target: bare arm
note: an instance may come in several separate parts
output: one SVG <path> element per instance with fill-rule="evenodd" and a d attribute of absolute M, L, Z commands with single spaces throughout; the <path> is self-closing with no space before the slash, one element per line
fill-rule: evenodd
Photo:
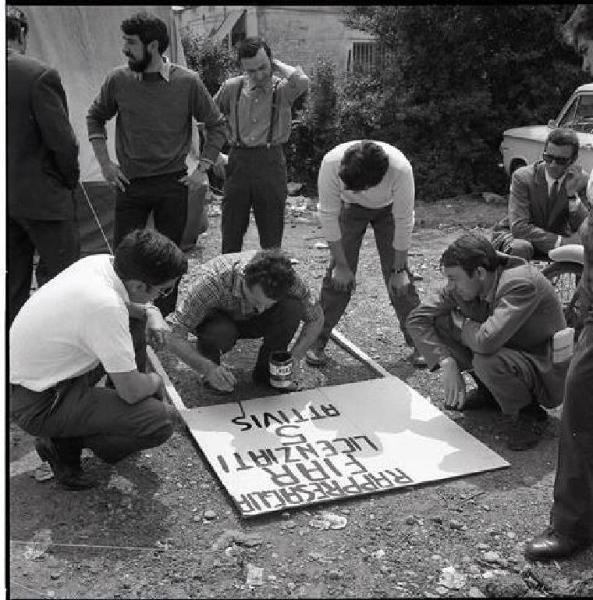
<path fill-rule="evenodd" d="M 110 372 L 108 374 L 112 381 L 118 394 L 123 400 L 129 404 L 135 404 L 147 398 L 155 395 L 161 389 L 162 381 L 159 375 L 153 372 L 149 373 L 143 373 L 136 370 L 128 372 Z"/>

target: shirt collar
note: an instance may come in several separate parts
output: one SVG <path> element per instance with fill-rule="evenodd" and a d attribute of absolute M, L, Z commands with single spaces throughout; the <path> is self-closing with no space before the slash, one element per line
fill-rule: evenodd
<path fill-rule="evenodd" d="M 159 73 L 166 82 L 170 82 L 170 72 L 172 64 L 165 55 L 162 58 L 163 62 Z M 135 77 L 138 81 L 142 81 L 143 73 L 134 72 Z"/>
<path fill-rule="evenodd" d="M 544 167 L 544 173 L 548 187 L 549 191 L 556 180 L 558 183 L 558 187 L 560 187 L 565 179 L 566 173 L 564 174 L 559 178 L 557 180 L 551 177 L 548 172 Z"/>

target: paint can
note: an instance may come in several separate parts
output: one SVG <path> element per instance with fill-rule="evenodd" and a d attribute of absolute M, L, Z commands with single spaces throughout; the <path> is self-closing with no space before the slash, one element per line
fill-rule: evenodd
<path fill-rule="evenodd" d="M 292 356 L 290 352 L 286 351 L 277 351 L 271 353 L 269 362 L 270 380 L 270 386 L 281 389 L 289 387 L 292 385 Z"/>

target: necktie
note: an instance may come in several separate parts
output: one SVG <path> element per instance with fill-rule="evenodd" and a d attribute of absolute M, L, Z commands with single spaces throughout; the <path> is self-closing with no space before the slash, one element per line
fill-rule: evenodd
<path fill-rule="evenodd" d="M 552 210 L 558 202 L 559 190 L 559 185 L 558 180 L 554 180 L 554 182 L 550 191 L 549 200 L 549 209 Z"/>

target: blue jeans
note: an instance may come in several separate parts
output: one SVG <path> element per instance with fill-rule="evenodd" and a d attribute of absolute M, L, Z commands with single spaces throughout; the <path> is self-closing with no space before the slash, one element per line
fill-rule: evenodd
<path fill-rule="evenodd" d="M 384 282 L 387 287 L 394 261 L 393 237 L 395 228 L 391 205 L 378 209 L 365 208 L 359 205 L 343 203 L 339 219 L 341 232 L 341 241 L 348 265 L 355 275 L 357 269 L 361 244 L 368 225 L 373 227 Z M 337 325 L 351 298 L 352 290 L 342 291 L 334 288 L 331 279 L 333 264 L 330 263 L 322 283 L 320 302 L 324 312 L 324 326 L 314 346 L 320 350 L 326 345 L 333 327 Z M 409 346 L 414 345 L 406 327 L 407 315 L 419 304 L 419 297 L 410 275 L 410 283 L 406 295 L 396 296 L 388 290 L 390 301 L 395 310 L 404 339 Z"/>

